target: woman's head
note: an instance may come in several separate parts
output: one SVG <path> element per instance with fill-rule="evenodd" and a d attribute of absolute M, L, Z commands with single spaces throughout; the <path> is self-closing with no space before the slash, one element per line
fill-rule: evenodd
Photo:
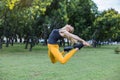
<path fill-rule="evenodd" d="M 74 29 L 70 24 L 69 26 L 68 24 L 64 26 L 64 29 L 71 33 L 75 32 L 74 31 Z"/>
<path fill-rule="evenodd" d="M 72 33 L 74 32 L 74 28 L 72 26 L 67 24 L 68 25 L 66 25 L 61 29 L 63 29 L 71 33 Z M 76 41 L 74 38 L 67 36 L 63 36 L 66 37 L 69 41 L 70 39 L 70 41 L 72 44 L 77 43 L 77 39 Z"/>

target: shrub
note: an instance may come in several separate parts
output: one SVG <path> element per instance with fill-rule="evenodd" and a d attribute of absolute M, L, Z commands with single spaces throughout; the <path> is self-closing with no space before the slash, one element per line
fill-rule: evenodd
<path fill-rule="evenodd" d="M 116 47 L 115 49 L 115 53 L 118 54 L 120 53 L 120 47 Z"/>

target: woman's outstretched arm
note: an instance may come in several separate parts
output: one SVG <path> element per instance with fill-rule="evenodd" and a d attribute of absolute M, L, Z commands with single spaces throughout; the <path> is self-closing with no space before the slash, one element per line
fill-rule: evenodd
<path fill-rule="evenodd" d="M 70 33 L 67 31 L 63 31 L 62 35 L 67 38 L 72 38 L 78 41 L 79 42 L 83 43 L 85 46 L 90 46 L 90 44 L 78 36 L 74 34 Z"/>

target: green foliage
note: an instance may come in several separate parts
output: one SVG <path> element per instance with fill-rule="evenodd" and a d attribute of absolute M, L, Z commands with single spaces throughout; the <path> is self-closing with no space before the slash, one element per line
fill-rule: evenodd
<path fill-rule="evenodd" d="M 111 39 L 115 39 L 119 36 L 120 32 L 119 34 L 120 28 L 119 30 L 120 26 L 120 23 L 119 25 L 120 19 L 120 14 L 118 14 L 118 12 L 113 9 L 112 9 L 102 12 L 102 14 L 96 18 L 95 23 L 94 21 L 94 26 L 95 26 L 99 29 L 99 33 L 96 34 L 96 36 L 98 40 L 103 40 L 101 41 L 106 40 L 107 40 L 111 38 Z"/>
<path fill-rule="evenodd" d="M 79 0 L 73 1 L 75 0 L 70 0 L 70 2 L 68 4 L 68 9 L 69 23 L 73 25 L 74 27 L 75 25 L 75 33 L 84 38 L 85 39 L 90 39 L 90 33 L 91 34 L 94 32 L 92 31 L 91 30 L 93 24 L 94 18 L 95 20 L 95 15 L 97 11 L 97 9 L 96 5 L 93 1 L 89 0 Z M 89 35 L 87 35 L 88 33 Z"/>
<path fill-rule="evenodd" d="M 107 40 L 112 37 L 113 40 L 118 40 L 119 42 L 120 28 L 120 23 L 119 25 L 120 19 L 120 14 L 116 11 L 113 9 L 108 10 L 104 11 L 99 14 L 98 15 L 97 5 L 91 0 L 0 0 L 0 29 L 3 31 L 1 35 L 8 36 L 15 34 L 16 35 L 24 37 L 24 35 L 30 34 L 38 36 L 42 35 L 47 33 L 47 37 L 50 31 L 54 28 L 58 28 L 63 27 L 66 23 L 70 24 L 75 27 L 75 34 L 76 34 L 87 40 L 93 38 L 93 37 L 97 39 L 98 40 Z M 47 25 L 47 27 L 44 26 Z M 4 35 L 3 33 L 4 31 Z"/>
<path fill-rule="evenodd" d="M 115 49 L 115 53 L 118 54 L 120 53 L 120 47 L 116 47 Z"/>
<path fill-rule="evenodd" d="M 5 31 L 5 35 L 4 33 L 5 37 L 7 34 L 14 34 L 12 33 L 19 35 L 34 34 L 35 32 L 35 27 L 33 26 L 36 21 L 37 18 L 45 13 L 47 5 L 48 6 L 49 6 L 52 0 L 43 0 L 45 1 L 37 0 L 32 1 L 34 0 L 5 0 L 7 1 L 2 0 L 1 3 L 1 4 L 5 4 L 3 5 L 2 5 L 4 9 L 0 8 L 2 11 L 2 12 L 4 15 L 1 14 L 0 16 L 3 16 L 3 19 L 0 20 L 1 25 L 5 27 L 4 29 Z M 39 31 L 40 33 L 40 30 Z"/>
<path fill-rule="evenodd" d="M 67 5 L 66 5 L 66 0 L 63 1 L 63 0 L 53 0 L 50 6 L 48 6 L 45 15 L 49 17 L 47 19 L 49 19 L 46 21 L 52 25 L 55 25 L 54 27 L 57 27 L 58 28 L 64 26 L 68 22 L 69 19 L 67 14 Z M 53 27 L 53 26 L 50 26 Z M 56 26 L 57 25 L 57 26 Z"/>

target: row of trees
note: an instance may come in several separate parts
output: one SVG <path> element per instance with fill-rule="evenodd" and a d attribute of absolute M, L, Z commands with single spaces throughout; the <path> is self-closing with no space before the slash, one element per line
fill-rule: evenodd
<path fill-rule="evenodd" d="M 75 34 L 76 34 L 86 40 L 94 39 L 97 41 L 102 41 L 110 39 L 113 40 L 120 40 L 120 15 L 115 9 L 109 9 L 105 11 L 101 12 L 98 11 L 97 6 L 92 0 L 1 0 L 0 3 L 0 45 L 2 45 L 2 41 L 3 37 L 6 37 L 7 39 L 6 46 L 9 46 L 10 41 L 12 44 L 14 40 L 17 42 L 17 38 L 21 39 L 20 40 L 21 43 L 23 37 L 26 43 L 26 49 L 29 42 L 32 42 L 31 47 L 35 45 L 37 40 L 37 38 L 44 38 L 47 44 L 47 40 L 48 36 L 52 29 L 61 27 L 68 23 L 69 24 L 71 24 L 75 29 Z"/>

